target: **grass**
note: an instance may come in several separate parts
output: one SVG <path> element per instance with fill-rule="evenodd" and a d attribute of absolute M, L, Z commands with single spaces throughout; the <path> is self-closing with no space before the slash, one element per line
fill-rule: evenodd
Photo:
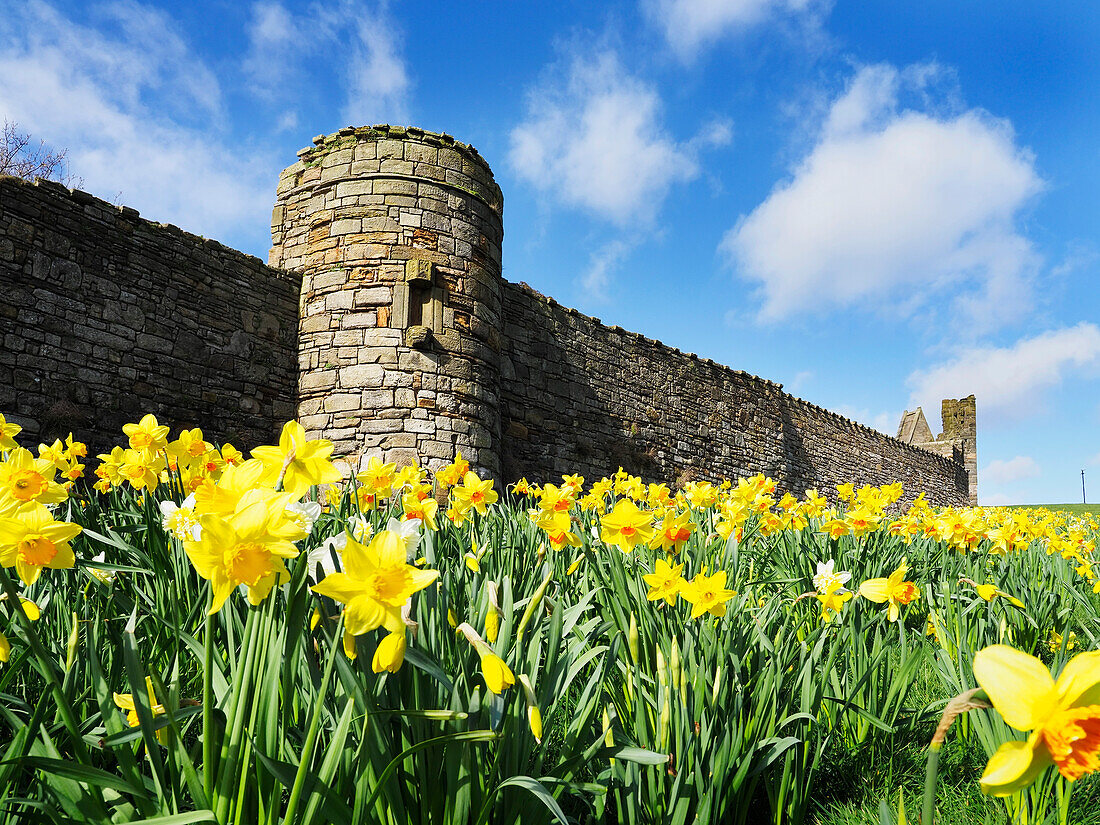
<path fill-rule="evenodd" d="M 1100 504 L 1094 504 L 1068 503 L 1066 504 L 1036 504 L 1006 505 L 1010 509 L 1043 509 L 1055 512 L 1065 512 L 1079 515 L 1090 514 L 1096 516 L 1100 516 Z"/>

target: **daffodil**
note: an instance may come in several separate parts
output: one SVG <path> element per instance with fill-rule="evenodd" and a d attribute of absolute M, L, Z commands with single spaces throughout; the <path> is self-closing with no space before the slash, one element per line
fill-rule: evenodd
<path fill-rule="evenodd" d="M 691 618 L 697 618 L 705 613 L 717 616 L 723 616 L 726 612 L 726 602 L 736 596 L 736 592 L 725 587 L 727 575 L 725 570 L 721 570 L 714 574 L 709 576 L 699 572 L 691 581 L 681 586 L 680 593 L 686 601 L 692 604 Z"/>
<path fill-rule="evenodd" d="M 131 727 L 136 727 L 140 724 L 133 694 L 127 694 L 113 693 L 113 700 L 118 708 L 127 712 L 127 721 Z M 146 686 L 149 705 L 154 718 L 161 715 L 165 714 L 166 710 L 163 704 L 157 702 L 151 678 L 146 676 Z M 162 743 L 166 742 L 167 729 L 161 728 L 156 733 L 157 739 Z"/>
<path fill-rule="evenodd" d="M 689 512 L 681 512 L 671 511 L 666 513 L 659 528 L 649 542 L 650 549 L 661 549 L 668 553 L 678 553 L 690 537 L 695 526 L 690 520 Z"/>
<path fill-rule="evenodd" d="M 654 572 L 643 576 L 643 580 L 649 585 L 650 589 L 646 596 L 649 601 L 663 599 L 670 605 L 674 605 L 681 589 L 687 584 L 682 575 L 684 564 L 671 565 L 663 559 L 657 559 L 655 563 Z"/>
<path fill-rule="evenodd" d="M 0 463 L 0 500 L 10 500 L 21 506 L 32 502 L 47 504 L 57 503 L 65 500 L 68 494 L 64 488 L 54 480 L 56 472 L 53 462 L 46 458 L 36 458 L 28 450 L 16 447 L 11 451 L 6 460 Z"/>
<path fill-rule="evenodd" d="M 1005 645 L 994 645 L 978 652 L 973 660 L 976 679 L 1006 723 L 1017 730 L 1031 733 L 1026 741 L 1004 742 L 990 759 L 980 780 L 983 792 L 997 796 L 1006 796 L 1030 785 L 1044 769 L 1053 764 L 1065 779 L 1072 781 L 1100 769 L 1100 651 L 1078 654 L 1066 665 L 1056 681 L 1043 663 L 1035 657 Z"/>
<path fill-rule="evenodd" d="M 825 589 L 815 596 L 821 605 L 821 618 L 823 622 L 830 623 L 841 611 L 845 603 L 853 598 L 853 593 L 845 589 L 835 580 L 826 585 Z"/>
<path fill-rule="evenodd" d="M 329 459 L 334 449 L 332 442 L 324 439 L 308 440 L 304 429 L 298 421 L 289 421 L 283 426 L 278 446 L 263 446 L 255 448 L 251 451 L 252 456 L 264 463 L 263 483 L 274 485 L 282 476 L 282 489 L 298 499 L 312 486 L 335 482 L 341 478 L 341 473 Z"/>
<path fill-rule="evenodd" d="M 628 499 L 620 499 L 611 512 L 601 517 L 601 540 L 610 545 L 617 546 L 625 553 L 631 552 L 637 544 L 648 542 L 653 536 L 652 513 L 640 510 L 634 502 Z"/>
<path fill-rule="evenodd" d="M 392 632 L 402 629 L 401 608 L 415 593 L 430 585 L 438 576 L 438 570 L 421 570 L 407 564 L 407 545 L 405 537 L 395 532 L 384 530 L 375 534 L 366 546 L 348 536 L 342 555 L 344 572 L 332 573 L 312 587 L 313 591 L 345 604 L 345 628 L 348 633 L 357 636 L 381 626 Z"/>
<path fill-rule="evenodd" d="M 128 423 L 123 426 L 124 434 L 129 438 L 129 445 L 132 450 L 145 452 L 151 455 L 166 450 L 168 442 L 169 426 L 161 425 L 153 414 L 145 414 L 137 424 Z"/>
<path fill-rule="evenodd" d="M 285 510 L 292 496 L 259 488 L 245 492 L 231 514 L 207 514 L 200 516 L 201 533 L 199 540 L 184 540 L 184 549 L 199 575 L 211 581 L 212 593 L 211 613 L 218 612 L 235 587 L 245 584 L 251 604 L 257 605 L 267 596 L 273 586 L 289 579 L 284 559 L 298 556 L 298 549 L 293 543 L 306 535 L 296 523 L 287 517 Z"/>
<path fill-rule="evenodd" d="M 20 509 L 14 517 L 0 518 L 0 565 L 15 568 L 20 580 L 27 585 L 35 584 L 43 568 L 57 569 L 72 568 L 75 563 L 75 557 L 69 543 L 82 529 L 78 524 L 55 521 L 49 510 L 41 504 L 35 504 Z"/>
<path fill-rule="evenodd" d="M 816 562 L 816 572 L 812 579 L 815 589 L 821 594 L 826 594 L 831 590 L 841 588 L 850 581 L 852 573 L 845 571 L 835 571 L 835 560 L 831 559 L 827 562 Z"/>
<path fill-rule="evenodd" d="M 0 414 L 0 453 L 16 449 L 17 443 L 13 438 L 23 430 L 21 426 L 12 422 L 8 422 L 3 414 Z"/>
<path fill-rule="evenodd" d="M 459 484 L 470 470 L 470 465 L 462 456 L 461 451 L 458 451 L 454 460 L 451 464 L 445 466 L 435 473 L 435 477 L 442 490 Z"/>
<path fill-rule="evenodd" d="M 379 498 L 387 498 L 391 495 L 396 478 L 397 469 L 395 463 L 385 463 L 376 456 L 370 456 L 365 467 L 356 476 L 356 481 L 372 497 L 372 505 Z"/>
<path fill-rule="evenodd" d="M 404 626 L 398 630 L 389 633 L 378 643 L 372 661 L 372 669 L 374 673 L 380 673 L 385 670 L 391 673 L 396 673 L 403 663 L 406 647 L 406 636 Z"/>
<path fill-rule="evenodd" d="M 486 515 L 488 506 L 498 501 L 498 495 L 493 489 L 493 479 L 482 480 L 472 472 L 466 472 L 462 480 L 462 484 L 454 486 L 451 496 L 456 509 L 462 512 L 474 509 L 481 515 Z"/>
<path fill-rule="evenodd" d="M 898 568 L 886 578 L 877 578 L 865 581 L 860 585 L 859 592 L 861 596 L 875 603 L 889 603 L 888 617 L 889 621 L 896 621 L 900 614 L 900 606 L 909 603 L 920 597 L 920 590 L 913 582 L 904 580 L 909 568 L 904 557 Z"/>
<path fill-rule="evenodd" d="M 498 695 L 515 684 L 515 676 L 504 660 L 495 653 L 490 645 L 486 643 L 473 627 L 468 623 L 464 622 L 456 626 L 456 631 L 462 634 L 478 653 L 483 677 L 489 690 Z"/>

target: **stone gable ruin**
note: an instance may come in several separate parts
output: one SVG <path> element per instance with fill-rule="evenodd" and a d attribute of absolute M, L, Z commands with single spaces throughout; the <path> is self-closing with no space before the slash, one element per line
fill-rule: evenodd
<path fill-rule="evenodd" d="M 922 491 L 937 504 L 976 504 L 976 436 L 973 398 L 944 402 L 944 434 L 934 439 L 921 410 L 906 414 L 895 439 L 785 393 L 779 385 L 585 316 L 502 276 L 503 196 L 488 165 L 475 149 L 447 135 L 378 125 L 318 137 L 280 177 L 273 212 L 270 264 L 55 184 L 0 177 L 0 408 L 38 439 L 73 432 L 100 451 L 118 440 L 122 424 L 149 410 L 174 427 L 193 426 L 245 448 L 274 439 L 282 422 L 297 415 L 311 435 L 331 439 L 350 470 L 369 454 L 439 468 L 460 450 L 476 468 L 501 480 L 552 480 L 566 471 L 597 478 L 621 467 L 651 480 L 733 477 L 764 471 L 795 493 L 845 482 L 880 484 L 901 480 L 910 499 Z"/>

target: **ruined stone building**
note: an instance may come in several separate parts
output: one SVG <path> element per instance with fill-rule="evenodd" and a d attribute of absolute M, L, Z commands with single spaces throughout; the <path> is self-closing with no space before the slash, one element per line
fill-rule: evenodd
<path fill-rule="evenodd" d="M 975 398 L 944 402 L 944 434 L 935 440 L 920 410 L 905 416 L 895 439 L 783 392 L 782 386 L 585 316 L 502 276 L 503 196 L 487 163 L 473 147 L 422 129 L 375 126 L 318 137 L 278 179 L 269 264 L 57 184 L 0 177 L 0 409 L 34 438 L 72 431 L 99 449 L 120 439 L 121 425 L 150 410 L 172 426 L 201 426 L 210 438 L 232 440 L 243 449 L 273 439 L 284 420 L 297 416 L 312 435 L 330 439 L 349 468 L 368 455 L 438 467 L 460 450 L 476 468 L 501 480 L 551 480 L 567 471 L 597 478 L 621 466 L 652 480 L 732 477 L 764 471 L 795 492 L 847 482 L 879 484 L 900 479 L 911 497 L 922 491 L 936 504 L 976 503 Z"/>

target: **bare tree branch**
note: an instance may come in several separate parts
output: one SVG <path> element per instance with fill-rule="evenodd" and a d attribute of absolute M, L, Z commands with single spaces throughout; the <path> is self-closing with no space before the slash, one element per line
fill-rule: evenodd
<path fill-rule="evenodd" d="M 77 188 L 83 184 L 83 179 L 69 173 L 67 161 L 67 149 L 56 152 L 50 150 L 42 140 L 35 147 L 31 137 L 20 130 L 17 124 L 4 120 L 0 137 L 0 175 L 8 175 L 30 180 L 42 178 L 58 182 L 70 188 Z"/>

